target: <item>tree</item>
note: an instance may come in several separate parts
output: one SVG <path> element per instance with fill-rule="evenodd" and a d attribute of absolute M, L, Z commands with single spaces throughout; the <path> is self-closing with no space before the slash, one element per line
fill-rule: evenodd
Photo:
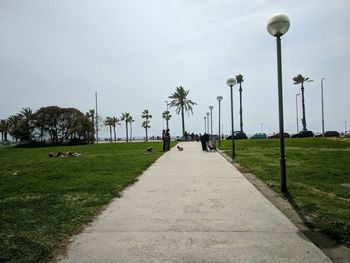
<path fill-rule="evenodd" d="M 124 114 L 123 112 L 120 120 L 123 121 L 125 121 L 126 129 L 126 142 L 128 142 L 128 122 L 130 115 L 130 113 L 125 112 Z"/>
<path fill-rule="evenodd" d="M 1 121 L 0 119 L 0 124 L 1 140 L 3 141 L 7 141 L 7 134 L 9 130 L 9 125 L 7 120 L 3 119 Z"/>
<path fill-rule="evenodd" d="M 106 117 L 105 121 L 104 122 L 105 125 L 108 126 L 109 126 L 110 134 L 110 142 L 112 142 L 112 126 L 114 126 L 114 125 L 113 121 L 114 123 L 113 117 Z"/>
<path fill-rule="evenodd" d="M 130 115 L 128 119 L 128 123 L 130 124 L 130 142 L 132 139 L 132 123 L 135 122 L 135 121 L 131 115 Z"/>
<path fill-rule="evenodd" d="M 150 123 L 149 119 L 152 118 L 152 115 L 150 115 L 148 110 L 146 109 L 142 112 L 142 116 L 141 114 L 142 119 L 145 119 L 145 122 L 144 120 L 141 126 L 144 128 L 145 128 L 146 136 L 146 141 L 148 141 L 148 128 L 152 127 L 148 124 Z"/>
<path fill-rule="evenodd" d="M 116 117 L 112 117 L 112 121 L 114 134 L 114 139 L 115 143 L 117 141 L 116 132 L 116 125 L 120 125 L 120 119 Z"/>
<path fill-rule="evenodd" d="M 169 123 L 168 123 L 172 116 L 168 110 L 164 111 L 162 114 L 162 118 L 166 120 L 166 129 L 169 129 Z"/>
<path fill-rule="evenodd" d="M 176 91 L 168 98 L 172 99 L 172 100 L 169 105 L 176 108 L 176 113 L 179 114 L 181 113 L 182 121 L 182 132 L 184 136 L 185 134 L 185 128 L 184 115 L 184 111 L 190 112 L 193 113 L 192 105 L 193 106 L 197 104 L 187 98 L 189 91 L 189 90 L 186 91 L 181 85 L 180 87 L 176 87 Z"/>
<path fill-rule="evenodd" d="M 241 85 L 244 80 L 243 79 L 243 75 L 240 74 L 236 76 L 237 83 L 239 84 L 240 101 L 240 112 L 239 110 L 240 116 L 240 132 L 243 133 L 243 126 L 242 109 L 242 87 Z"/>
<path fill-rule="evenodd" d="M 9 116 L 7 120 L 8 126 L 8 132 L 11 136 L 11 137 L 15 139 L 15 141 L 16 141 L 20 140 L 21 136 L 21 130 L 20 132 L 21 126 L 21 121 L 22 119 L 20 115 L 18 113 L 17 115 L 13 115 Z"/>
<path fill-rule="evenodd" d="M 296 85 L 301 84 L 302 100 L 302 115 L 303 113 L 302 122 L 304 132 L 306 129 L 307 131 L 306 125 L 306 121 L 305 106 L 304 89 L 304 82 L 310 82 L 314 80 L 311 80 L 307 77 L 305 77 L 300 74 L 299 74 L 293 78 L 294 84 Z"/>
<path fill-rule="evenodd" d="M 95 111 L 94 109 L 90 109 L 88 113 L 88 117 L 92 118 L 91 119 L 92 131 L 93 136 L 92 136 L 94 139 L 95 135 L 95 127 L 94 123 L 95 117 Z"/>

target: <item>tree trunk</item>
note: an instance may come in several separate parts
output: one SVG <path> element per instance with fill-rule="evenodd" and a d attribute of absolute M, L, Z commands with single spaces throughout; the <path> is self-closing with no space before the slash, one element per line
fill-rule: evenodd
<path fill-rule="evenodd" d="M 184 137 L 185 134 L 185 129 L 184 114 L 184 109 L 182 104 L 181 107 L 182 105 L 181 109 L 182 123 L 182 131 Z"/>
<path fill-rule="evenodd" d="M 302 122 L 304 132 L 306 129 L 307 131 L 306 124 L 305 108 L 304 90 L 304 87 L 302 82 L 301 92 L 302 90 L 302 107 L 303 115 Z"/>
<path fill-rule="evenodd" d="M 114 134 L 114 140 L 116 143 L 116 127 L 114 124 L 113 128 Z"/>
<path fill-rule="evenodd" d="M 112 125 L 109 125 L 110 133 L 110 142 L 112 142 Z"/>
<path fill-rule="evenodd" d="M 243 125 L 242 110 L 242 91 L 241 82 L 240 85 L 240 89 L 239 87 L 240 97 L 240 131 L 242 134 L 243 130 Z"/>
<path fill-rule="evenodd" d="M 126 142 L 128 142 L 128 125 L 126 121 Z"/>
<path fill-rule="evenodd" d="M 147 125 L 148 125 L 147 123 L 145 128 L 146 134 L 146 141 L 148 141 L 148 132 Z"/>

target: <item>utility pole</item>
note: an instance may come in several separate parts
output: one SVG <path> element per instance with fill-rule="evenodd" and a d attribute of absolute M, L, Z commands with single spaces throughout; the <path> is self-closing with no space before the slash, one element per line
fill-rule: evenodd
<path fill-rule="evenodd" d="M 99 140 L 98 133 L 98 113 L 97 109 L 98 111 L 97 102 L 97 92 L 95 92 L 95 111 L 96 111 L 95 115 L 95 119 L 96 133 L 96 142 L 98 145 L 98 138 Z"/>

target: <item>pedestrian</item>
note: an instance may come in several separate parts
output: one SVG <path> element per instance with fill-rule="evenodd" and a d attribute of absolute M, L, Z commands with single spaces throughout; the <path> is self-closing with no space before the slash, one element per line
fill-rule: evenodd
<path fill-rule="evenodd" d="M 165 130 L 163 128 L 162 132 L 162 136 L 163 146 L 163 152 L 165 152 L 166 151 L 167 139 Z"/>
<path fill-rule="evenodd" d="M 209 135 L 205 133 L 206 134 L 203 134 L 200 138 L 201 143 L 202 147 L 203 152 L 204 151 L 208 151 L 207 144 L 207 143 L 209 140 Z"/>
<path fill-rule="evenodd" d="M 170 149 L 170 143 L 171 139 L 170 135 L 170 131 L 168 128 L 165 133 L 166 137 L 166 151 L 169 151 Z"/>

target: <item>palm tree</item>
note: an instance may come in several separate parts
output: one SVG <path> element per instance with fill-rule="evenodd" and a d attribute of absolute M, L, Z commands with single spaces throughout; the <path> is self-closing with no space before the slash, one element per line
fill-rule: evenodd
<path fill-rule="evenodd" d="M 240 115 L 240 132 L 243 133 L 243 126 L 242 109 L 242 88 L 241 84 L 244 80 L 243 79 L 243 75 L 240 74 L 236 76 L 237 83 L 238 83 L 240 87 L 239 86 L 240 100 L 240 113 L 239 111 Z"/>
<path fill-rule="evenodd" d="M 123 121 L 125 121 L 126 129 L 126 142 L 128 142 L 128 120 L 130 116 L 130 113 L 124 112 L 126 113 L 122 113 L 122 116 L 120 120 Z"/>
<path fill-rule="evenodd" d="M 135 121 L 131 115 L 130 114 L 128 121 L 130 125 L 130 142 L 132 139 L 132 123 L 135 122 Z"/>
<path fill-rule="evenodd" d="M 314 80 L 310 80 L 308 77 L 305 77 L 300 74 L 299 74 L 293 78 L 294 83 L 292 84 L 298 85 L 296 84 L 301 84 L 302 100 L 302 115 L 303 113 L 302 122 L 304 132 L 306 129 L 307 131 L 306 124 L 305 107 L 304 89 L 304 82 L 310 82 Z"/>
<path fill-rule="evenodd" d="M 0 127 L 1 137 L 2 141 L 7 141 L 7 135 L 9 127 L 7 120 L 3 119 L 1 120 L 0 121 Z"/>
<path fill-rule="evenodd" d="M 168 122 L 172 116 L 168 110 L 164 111 L 162 114 L 162 118 L 166 120 L 166 129 L 169 129 L 169 125 Z"/>
<path fill-rule="evenodd" d="M 116 134 L 116 125 L 120 125 L 120 119 L 116 117 L 112 117 L 112 123 L 114 134 L 114 139 L 115 143 L 117 141 Z"/>
<path fill-rule="evenodd" d="M 176 91 L 168 98 L 172 99 L 172 100 L 169 105 L 176 108 L 176 113 L 179 114 L 181 113 L 182 121 L 182 132 L 184 136 L 185 134 L 185 128 L 184 115 L 184 111 L 190 111 L 192 114 L 193 112 L 192 106 L 196 105 L 196 103 L 186 98 L 189 92 L 189 90 L 186 91 L 181 85 L 180 87 L 176 87 Z"/>
<path fill-rule="evenodd" d="M 105 121 L 104 122 L 105 125 L 108 126 L 109 126 L 110 134 L 110 142 L 112 142 L 112 128 L 113 124 L 114 120 L 113 122 L 113 117 L 106 117 Z"/>
<path fill-rule="evenodd" d="M 8 126 L 8 131 L 12 138 L 14 138 L 17 142 L 19 138 L 20 140 L 21 134 L 20 127 L 22 118 L 21 116 L 17 114 L 18 115 L 13 115 L 9 116 L 7 120 Z"/>
<path fill-rule="evenodd" d="M 142 123 L 141 127 L 145 128 L 146 134 L 146 141 L 148 141 L 148 128 L 150 128 L 149 123 L 150 123 L 149 119 L 152 118 L 152 115 L 150 115 L 148 110 L 146 108 L 142 113 L 141 117 L 146 120 Z"/>

